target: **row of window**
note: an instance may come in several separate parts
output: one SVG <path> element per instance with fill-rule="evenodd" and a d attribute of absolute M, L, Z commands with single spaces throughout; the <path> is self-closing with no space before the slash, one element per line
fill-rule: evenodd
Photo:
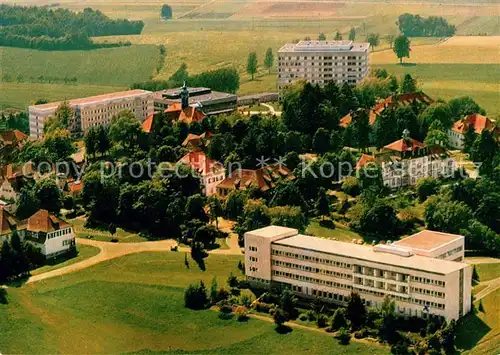
<path fill-rule="evenodd" d="M 207 183 L 211 183 L 224 180 L 224 175 L 220 175 L 215 177 L 209 178 L 207 179 Z"/>
<path fill-rule="evenodd" d="M 251 256 L 250 255 L 249 260 L 253 262 L 257 262 L 258 260 L 258 258 Z"/>
<path fill-rule="evenodd" d="M 258 270 L 258 268 L 256 267 L 249 267 L 249 270 L 252 272 L 257 272 Z"/>
<path fill-rule="evenodd" d="M 70 246 L 75 244 L 75 240 L 74 239 L 71 239 L 67 240 L 63 240 L 62 245 L 63 246 Z"/>
<path fill-rule="evenodd" d="M 351 285 L 344 284 L 335 282 L 334 281 L 318 279 L 306 276 L 294 274 L 295 273 L 290 273 L 277 270 L 272 271 L 273 276 L 275 276 L 292 279 L 305 282 L 318 284 L 336 288 L 345 289 L 352 289 Z"/>
<path fill-rule="evenodd" d="M 287 268 L 295 269 L 313 273 L 318 273 L 330 276 L 352 280 L 352 275 L 338 272 L 330 270 L 321 269 L 313 267 L 302 265 L 286 262 L 278 260 L 272 260 L 272 265 Z"/>
<path fill-rule="evenodd" d="M 463 250 L 463 246 L 460 246 L 456 248 L 442 254 L 437 258 L 441 259 L 444 259 L 454 254 L 462 251 Z"/>
<path fill-rule="evenodd" d="M 258 248 L 254 246 L 250 246 L 248 247 L 249 251 L 252 251 L 257 252 L 258 250 Z"/>
<path fill-rule="evenodd" d="M 66 229 L 61 229 L 57 231 L 53 232 L 49 234 L 48 234 L 47 238 L 49 239 L 56 238 L 61 236 L 66 235 L 71 233 L 71 228 L 64 228 Z"/>
<path fill-rule="evenodd" d="M 309 261 L 322 264 L 334 266 L 342 268 L 351 269 L 352 265 L 347 263 L 335 261 L 328 259 L 319 258 L 315 257 L 312 257 L 305 255 L 294 253 L 282 251 L 283 250 L 272 249 L 272 255 L 281 256 L 283 256 L 296 259 L 301 260 Z"/>
<path fill-rule="evenodd" d="M 435 286 L 445 287 L 445 283 L 444 281 L 429 279 L 428 278 L 412 276 L 411 280 L 412 282 L 416 282 L 426 284 L 437 285 Z"/>
<path fill-rule="evenodd" d="M 413 287 L 411 289 L 412 294 L 413 293 L 418 293 L 431 296 L 434 297 L 440 298 L 444 298 L 445 297 L 445 293 L 437 291 L 429 290 L 430 289 L 425 289 Z"/>
<path fill-rule="evenodd" d="M 280 60 L 355 60 L 359 58 L 364 58 L 367 56 L 309 56 L 298 56 L 294 57 L 290 56 L 285 56 L 277 58 Z"/>

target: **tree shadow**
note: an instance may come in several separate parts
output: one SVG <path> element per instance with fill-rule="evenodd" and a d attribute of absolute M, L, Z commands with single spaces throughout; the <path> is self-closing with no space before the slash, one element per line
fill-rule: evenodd
<path fill-rule="evenodd" d="M 492 329 L 478 316 L 478 312 L 479 311 L 475 310 L 466 315 L 460 322 L 456 332 L 456 336 L 457 348 L 464 350 L 470 350 L 476 346 L 476 344 Z"/>
<path fill-rule="evenodd" d="M 401 66 L 408 67 L 412 67 L 417 66 L 417 63 L 408 62 L 404 62 L 400 64 Z"/>
<path fill-rule="evenodd" d="M 293 331 L 292 327 L 291 327 L 287 325 L 280 325 L 282 326 L 277 326 L 275 329 L 276 332 L 280 334 L 287 334 L 292 332 Z"/>
<path fill-rule="evenodd" d="M 234 314 L 232 313 L 219 313 L 219 314 L 218 318 L 222 320 L 230 320 L 234 318 Z"/>
<path fill-rule="evenodd" d="M 196 258 L 198 259 L 194 259 L 194 260 L 197 264 L 200 269 L 200 270 L 205 271 L 206 271 L 206 267 L 205 263 L 204 258 Z"/>
<path fill-rule="evenodd" d="M 4 288 L 0 287 L 0 304 L 4 304 L 5 305 L 9 303 L 8 301 L 7 294 L 7 290 Z"/>

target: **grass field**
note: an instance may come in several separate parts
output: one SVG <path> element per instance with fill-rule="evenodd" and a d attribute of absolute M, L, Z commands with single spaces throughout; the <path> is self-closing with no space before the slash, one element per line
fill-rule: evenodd
<path fill-rule="evenodd" d="M 479 275 L 479 281 L 482 282 L 491 280 L 500 277 L 500 263 L 492 263 L 488 264 L 478 264 L 476 265 L 476 269 Z"/>
<path fill-rule="evenodd" d="M 348 242 L 352 242 L 353 239 L 364 239 L 360 235 L 342 226 L 337 224 L 335 229 L 331 229 L 324 227 L 320 226 L 318 221 L 313 220 L 309 225 L 306 230 L 307 234 L 322 238 L 329 239 L 334 239 L 341 241 Z"/>
<path fill-rule="evenodd" d="M 282 335 L 275 332 L 273 324 L 254 319 L 244 322 L 219 319 L 218 313 L 210 310 L 202 311 L 191 311 L 183 307 L 183 291 L 187 284 L 203 279 L 207 285 L 215 274 L 220 286 L 224 285 L 228 275 L 232 272 L 239 275 L 237 268 L 238 257 L 210 255 L 206 260 L 206 272 L 201 271 L 192 260 L 190 270 L 184 267 L 184 253 L 141 253 L 109 261 L 67 276 L 48 280 L 8 290 L 9 305 L 0 306 L 0 334 L 0 347 L 4 353 L 88 353 L 163 352 L 189 354 L 256 354 L 257 349 L 266 349 L 266 354 L 332 354 L 388 354 L 386 348 L 355 343 L 348 346 L 342 346 L 329 334 L 294 329 L 290 334 Z"/>
<path fill-rule="evenodd" d="M 54 265 L 46 265 L 31 271 L 31 275 L 33 276 L 54 270 L 63 267 L 79 262 L 85 259 L 89 258 L 98 254 L 100 250 L 98 248 L 91 246 L 78 244 L 77 248 L 78 252 L 77 256 L 67 260 Z"/>
<path fill-rule="evenodd" d="M 80 238 L 86 238 L 90 235 L 94 241 L 95 240 L 109 242 L 113 239 L 116 239 L 120 242 L 130 243 L 147 241 L 147 239 L 138 235 L 138 234 L 129 232 L 117 227 L 116 234 L 112 235 L 107 231 L 103 230 L 89 229 L 84 226 L 85 220 L 80 218 L 76 218 L 69 220 L 73 226 L 76 236 Z"/>
<path fill-rule="evenodd" d="M 472 313 L 466 316 L 463 322 L 458 328 L 456 336 L 457 348 L 462 349 L 465 354 L 483 355 L 496 354 L 500 348 L 500 288 L 491 293 L 481 300 L 484 308 L 484 312 Z M 478 301 L 474 305 L 478 308 Z"/>

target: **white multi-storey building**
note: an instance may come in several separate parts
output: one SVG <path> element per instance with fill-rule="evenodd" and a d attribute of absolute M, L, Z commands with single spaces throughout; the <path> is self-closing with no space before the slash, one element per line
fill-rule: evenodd
<path fill-rule="evenodd" d="M 329 82 L 340 84 L 346 83 L 355 84 L 361 81 L 369 75 L 369 65 L 368 61 L 369 47 L 369 43 L 355 43 L 349 40 L 339 41 L 301 41 L 295 44 L 286 44 L 278 50 L 278 89 L 280 90 L 285 86 L 291 84 L 300 79 L 304 80 L 313 84 L 325 85 Z"/>
<path fill-rule="evenodd" d="M 142 122 L 150 115 L 154 113 L 153 93 L 145 90 L 130 90 L 83 98 L 69 100 L 68 103 L 73 110 L 73 114 L 68 124 L 70 131 L 86 133 L 90 127 L 102 125 L 107 125 L 111 122 L 111 118 L 124 110 L 131 110 L 139 121 Z M 43 131 L 44 123 L 49 117 L 54 116 L 56 110 L 62 102 L 55 102 L 45 104 L 29 106 L 30 138 L 39 139 L 43 137 Z"/>
<path fill-rule="evenodd" d="M 427 315 L 440 316 L 448 320 L 457 319 L 469 312 L 471 308 L 471 267 L 467 264 L 453 260 L 462 260 L 463 256 L 464 239 L 462 236 L 426 231 L 414 235 L 393 244 L 369 246 L 324 239 L 299 234 L 297 230 L 283 227 L 271 226 L 245 233 L 245 265 L 247 280 L 262 287 L 286 287 L 303 298 L 318 298 L 324 301 L 344 305 L 352 292 L 357 292 L 368 306 L 379 307 L 387 295 L 395 301 L 397 310 L 404 315 L 421 317 Z"/>
<path fill-rule="evenodd" d="M 455 169 L 455 161 L 445 149 L 439 146 L 428 147 L 423 143 L 409 137 L 405 137 L 388 145 L 384 146 L 381 152 L 376 155 L 371 155 L 363 154 L 359 160 L 356 167 L 358 169 L 369 164 L 376 164 L 380 166 L 384 185 L 393 188 L 397 188 L 411 185 L 415 185 L 420 178 L 429 177 L 439 178 L 452 176 Z"/>

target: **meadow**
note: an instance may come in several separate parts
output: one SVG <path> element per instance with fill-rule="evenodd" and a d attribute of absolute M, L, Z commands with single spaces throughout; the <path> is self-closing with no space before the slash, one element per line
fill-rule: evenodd
<path fill-rule="evenodd" d="M 111 17 L 143 20 L 146 25 L 141 35 L 98 38 L 97 41 L 131 41 L 133 47 L 83 53 L 54 52 L 50 53 L 4 48 L 0 61 L 5 72 L 25 77 L 54 74 L 77 76 L 77 86 L 66 86 L 58 92 L 51 93 L 52 87 L 44 87 L 45 97 L 58 99 L 81 96 L 88 92 L 95 94 L 111 91 L 113 87 L 125 88 L 134 82 L 147 80 L 152 74 L 155 79 L 167 79 L 185 62 L 191 75 L 207 70 L 230 66 L 237 67 L 241 76 L 240 94 L 275 91 L 277 77 L 275 69 L 269 75 L 263 67 L 264 52 L 270 47 L 275 52 L 285 43 L 308 36 L 315 39 L 321 31 L 330 38 L 339 30 L 345 38 L 350 28 L 355 26 L 357 34 L 356 40 L 365 40 L 367 34 L 374 32 L 381 35 L 380 44 L 371 55 L 371 61 L 375 67 L 383 67 L 399 76 L 408 71 L 421 79 L 423 89 L 433 97 L 447 99 L 456 96 L 471 95 L 494 117 L 500 113 L 498 106 L 500 88 L 498 84 L 499 67 L 500 24 L 497 17 L 498 7 L 494 1 L 486 0 L 479 3 L 443 1 L 428 1 L 404 3 L 396 1 L 332 2 L 225 0 L 169 0 L 175 19 L 163 21 L 159 16 L 162 0 L 150 0 L 138 2 L 130 0 L 92 0 L 81 2 L 74 0 L 62 0 L 58 5 L 80 11 L 87 6 L 99 9 Z M 404 12 L 417 13 L 423 16 L 436 15 L 444 17 L 457 27 L 457 37 L 446 40 L 439 38 L 413 38 L 410 65 L 398 66 L 397 61 L 384 36 L 397 34 L 396 17 Z M 0 107 L 25 108 L 28 101 L 38 98 L 39 86 L 26 82 L 2 84 L 2 91 L 15 90 L 0 96 Z M 249 51 L 257 52 L 260 67 L 255 80 L 251 81 L 245 69 Z M 165 45 L 167 53 L 164 67 L 155 74 L 159 44 Z M 30 0 L 30 4 L 50 4 L 50 0 Z"/>
<path fill-rule="evenodd" d="M 245 322 L 220 319 L 217 312 L 211 310 L 195 311 L 183 308 L 183 291 L 188 284 L 202 280 L 208 285 L 216 274 L 219 286 L 223 286 L 230 273 L 241 276 L 236 265 L 240 257 L 211 255 L 206 260 L 206 271 L 202 272 L 191 259 L 189 270 L 184 266 L 184 253 L 140 253 L 108 261 L 75 273 L 8 290 L 8 305 L 0 305 L 0 344 L 3 353 L 150 353 L 157 352 L 177 354 L 255 354 L 266 348 L 267 354 L 302 354 L 306 352 L 314 354 L 388 354 L 388 349 L 375 344 L 355 343 L 343 347 L 328 333 L 295 329 L 290 333 L 282 335 L 277 333 L 273 324 L 252 318 Z"/>

